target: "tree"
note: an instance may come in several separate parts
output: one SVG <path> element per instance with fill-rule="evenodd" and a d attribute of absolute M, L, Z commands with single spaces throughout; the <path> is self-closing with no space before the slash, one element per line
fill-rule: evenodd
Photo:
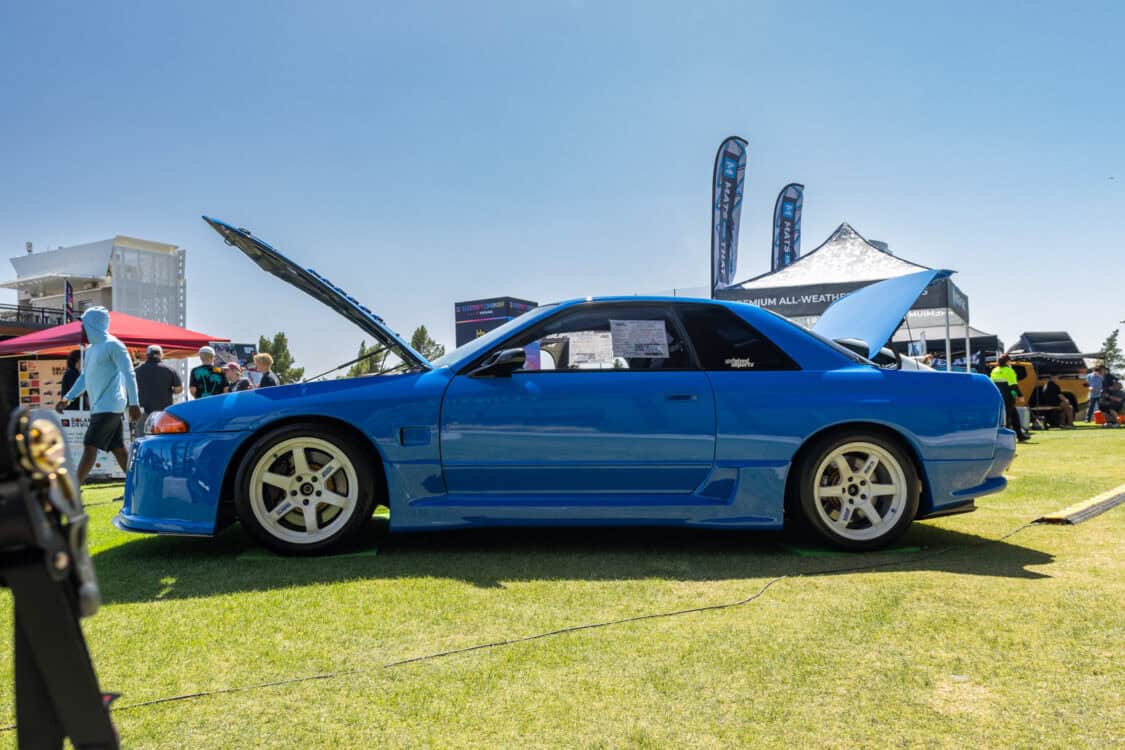
<path fill-rule="evenodd" d="M 374 354 L 383 349 L 377 344 L 373 343 L 371 347 L 367 347 L 365 341 L 362 340 L 356 357 L 361 359 L 349 369 L 345 377 L 357 377 L 380 372 L 388 353 L 385 349 L 382 354 Z"/>
<path fill-rule="evenodd" d="M 1101 347 L 1101 353 L 1102 362 L 1109 371 L 1120 372 L 1125 368 L 1125 356 L 1122 352 L 1119 345 L 1119 329 L 1115 329 L 1107 338 L 1103 343 Z"/>
<path fill-rule="evenodd" d="M 259 353 L 269 353 L 273 358 L 272 370 L 282 384 L 298 382 L 302 379 L 305 370 L 294 366 L 294 359 L 289 349 L 287 337 L 284 332 L 277 332 L 273 337 L 272 341 L 263 336 L 259 338 L 258 349 Z"/>
<path fill-rule="evenodd" d="M 429 335 L 426 327 L 423 325 L 417 328 L 414 332 L 411 339 L 411 347 L 416 351 L 422 354 L 427 360 L 432 361 L 444 355 L 445 351 L 444 345 L 436 342 Z"/>

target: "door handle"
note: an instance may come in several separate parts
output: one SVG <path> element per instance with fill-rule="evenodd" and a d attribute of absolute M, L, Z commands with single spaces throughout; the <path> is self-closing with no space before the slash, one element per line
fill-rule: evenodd
<path fill-rule="evenodd" d="M 666 395 L 666 400 L 673 401 L 694 401 L 698 400 L 698 395 L 693 393 L 673 393 Z"/>

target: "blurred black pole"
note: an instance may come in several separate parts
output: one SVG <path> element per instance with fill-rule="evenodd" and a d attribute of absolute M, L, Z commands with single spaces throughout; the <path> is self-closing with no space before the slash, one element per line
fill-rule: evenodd
<path fill-rule="evenodd" d="M 8 427 L 0 437 L 0 582 L 12 590 L 14 601 L 15 690 L 18 746 L 21 750 L 61 750 L 66 737 L 79 750 L 115 750 L 120 746 L 108 712 L 109 697 L 101 693 L 78 618 L 96 612 L 99 596 L 86 544 L 86 519 L 57 416 L 47 411 L 21 409 L 12 414 L 0 389 L 0 425 Z"/>

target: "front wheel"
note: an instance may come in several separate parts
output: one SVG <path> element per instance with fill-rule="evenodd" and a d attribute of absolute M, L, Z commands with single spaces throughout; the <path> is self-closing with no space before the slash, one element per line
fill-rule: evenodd
<path fill-rule="evenodd" d="M 339 546 L 359 532 L 372 515 L 375 501 L 376 483 L 367 453 L 361 446 L 318 425 L 297 424 L 279 429 L 266 435 L 251 448 L 239 470 L 236 485 L 239 489 L 235 504 L 239 519 L 251 534 L 269 549 L 284 554 L 318 554 Z"/>
<path fill-rule="evenodd" d="M 913 462 L 900 445 L 878 433 L 856 430 L 829 436 L 818 441 L 798 464 L 799 498 L 803 516 L 818 533 L 835 546 L 853 550 L 870 550 L 888 546 L 902 535 L 916 516 L 919 504 L 920 484 Z"/>

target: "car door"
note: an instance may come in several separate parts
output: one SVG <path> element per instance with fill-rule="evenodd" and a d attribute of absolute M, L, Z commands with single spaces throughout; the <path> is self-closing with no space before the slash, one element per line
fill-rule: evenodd
<path fill-rule="evenodd" d="M 802 371 L 795 361 L 759 330 L 727 308 L 712 303 L 679 303 L 677 312 L 715 394 L 717 419 L 716 465 L 721 467 L 762 470 L 760 481 L 788 463 L 799 442 L 799 436 L 808 432 L 806 422 L 817 415 L 808 408 L 811 395 L 817 391 L 816 374 Z"/>
<path fill-rule="evenodd" d="M 714 398 L 708 378 L 701 372 L 677 321 L 659 304 L 615 303 L 581 303 L 564 309 L 496 349 L 524 348 L 526 364 L 508 376 L 482 377 L 465 371 L 455 376 L 443 399 L 440 434 L 443 472 L 451 498 L 488 495 L 501 502 L 532 505 L 603 504 L 636 503 L 658 498 L 671 503 L 685 500 L 706 479 L 714 464 L 715 436 Z"/>

